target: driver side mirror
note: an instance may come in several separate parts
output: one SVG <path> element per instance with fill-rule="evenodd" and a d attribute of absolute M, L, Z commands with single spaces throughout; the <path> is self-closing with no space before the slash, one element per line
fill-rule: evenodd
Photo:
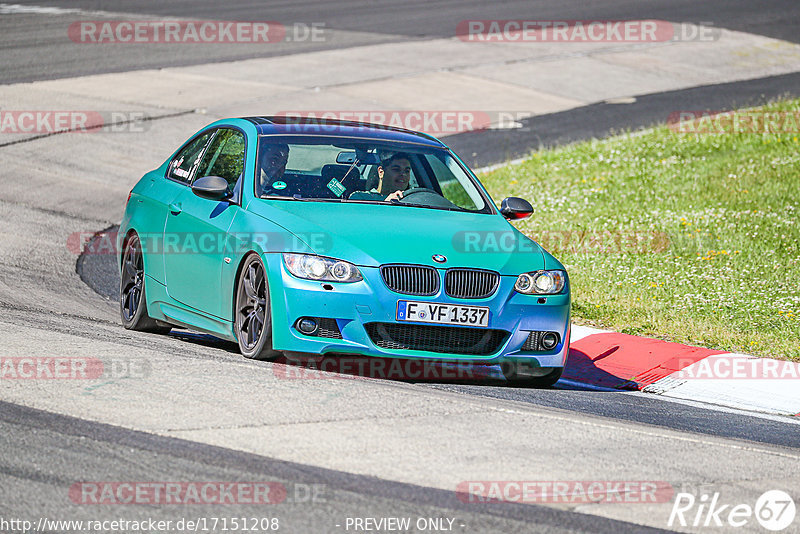
<path fill-rule="evenodd" d="M 523 219 L 529 216 L 533 213 L 533 208 L 529 202 L 521 198 L 515 197 L 508 197 L 502 200 L 500 212 L 506 219 L 511 220 Z"/>
<path fill-rule="evenodd" d="M 192 185 L 192 189 L 193 193 L 202 198 L 219 201 L 230 197 L 228 190 L 229 184 L 225 179 L 218 176 L 207 176 L 196 179 Z"/>

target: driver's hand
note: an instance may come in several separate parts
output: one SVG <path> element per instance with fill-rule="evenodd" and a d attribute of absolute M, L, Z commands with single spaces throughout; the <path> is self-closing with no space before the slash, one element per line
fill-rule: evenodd
<path fill-rule="evenodd" d="M 385 201 L 399 200 L 398 201 L 402 198 L 403 198 L 403 192 L 399 190 L 398 190 L 385 197 Z"/>

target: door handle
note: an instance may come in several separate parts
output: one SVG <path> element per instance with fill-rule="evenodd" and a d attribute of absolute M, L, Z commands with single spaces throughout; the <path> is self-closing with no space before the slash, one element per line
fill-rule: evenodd
<path fill-rule="evenodd" d="M 174 202 L 169 205 L 169 209 L 171 213 L 176 215 L 182 212 L 182 206 L 180 202 Z"/>

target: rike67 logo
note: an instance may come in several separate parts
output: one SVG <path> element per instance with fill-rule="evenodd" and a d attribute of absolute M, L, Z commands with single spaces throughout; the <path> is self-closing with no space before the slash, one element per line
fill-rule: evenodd
<path fill-rule="evenodd" d="M 699 497 L 691 493 L 677 493 L 668 522 L 668 527 L 674 526 L 739 528 L 751 524 L 754 518 L 764 529 L 776 532 L 786 529 L 793 524 L 796 514 L 796 504 L 789 494 L 780 490 L 770 490 L 762 494 L 753 505 L 743 503 L 739 504 L 725 503 L 718 491 L 712 494 L 702 493 Z"/>

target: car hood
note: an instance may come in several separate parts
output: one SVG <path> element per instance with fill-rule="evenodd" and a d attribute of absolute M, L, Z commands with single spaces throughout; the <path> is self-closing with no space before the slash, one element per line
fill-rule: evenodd
<path fill-rule="evenodd" d="M 515 229 L 502 216 L 382 204 L 337 203 L 305 201 L 257 200 L 248 205 L 248 210 L 274 222 L 291 232 L 317 254 L 345 260 L 360 266 L 377 266 L 389 263 L 408 263 L 447 267 L 470 267 L 488 269 L 511 275 L 545 268 L 545 258 L 539 245 Z M 445 255 L 446 263 L 433 262 L 432 255 Z"/>

